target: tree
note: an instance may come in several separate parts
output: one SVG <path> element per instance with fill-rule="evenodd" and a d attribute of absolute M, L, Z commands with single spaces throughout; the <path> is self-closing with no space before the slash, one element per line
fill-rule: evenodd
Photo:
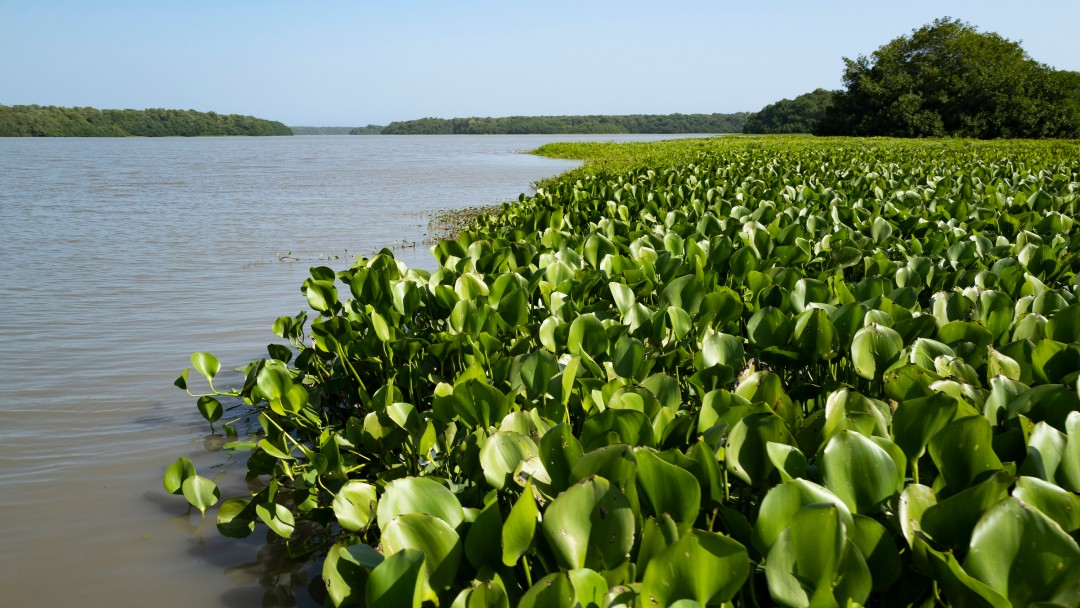
<path fill-rule="evenodd" d="M 743 133 L 754 134 L 809 133 L 814 131 L 818 123 L 824 118 L 827 108 L 832 102 L 834 92 L 819 88 L 812 92 L 801 95 L 792 100 L 785 99 L 766 106 L 756 113 L 751 115 L 743 129 Z"/>
<path fill-rule="evenodd" d="M 851 135 L 930 136 L 961 136 L 987 139 L 1006 137 L 1080 137 L 1080 73 L 1059 71 L 1031 59 L 1019 44 L 991 32 L 983 33 L 963 21 L 943 18 L 912 32 L 910 36 L 897 38 L 875 51 L 870 57 L 846 58 L 843 78 L 846 90 L 838 92 L 817 131 L 821 134 Z"/>

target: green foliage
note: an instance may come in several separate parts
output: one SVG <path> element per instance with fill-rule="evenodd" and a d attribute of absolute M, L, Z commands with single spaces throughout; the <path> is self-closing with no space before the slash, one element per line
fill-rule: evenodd
<path fill-rule="evenodd" d="M 153 109 L 139 110 L 102 110 L 86 107 L 67 108 L 50 106 L 0 106 L 0 137 L 122 137 L 131 136 L 153 137 L 172 136 L 259 136 L 292 135 L 293 131 L 282 123 L 246 116 L 228 115 L 190 110 Z"/>
<path fill-rule="evenodd" d="M 843 79 L 847 90 L 838 92 L 816 132 L 831 135 L 879 135 L 913 137 L 945 135 L 984 138 L 1013 138 L 1080 137 L 1080 73 L 1055 70 L 1030 58 L 1020 45 L 991 32 L 979 32 L 975 27 L 958 20 L 939 19 L 881 47 L 870 56 L 846 59 Z"/>
<path fill-rule="evenodd" d="M 798 96 L 791 100 L 785 99 L 766 106 L 748 118 L 742 132 L 749 134 L 778 134 L 811 133 L 815 131 L 819 122 L 825 117 L 827 108 L 831 105 L 835 92 L 817 88 L 815 91 Z"/>
<path fill-rule="evenodd" d="M 544 606 L 763 605 L 1078 605 L 1080 453 L 1079 234 L 1072 221 L 1080 204 L 1080 147 L 1075 143 L 731 138 L 636 145 L 553 145 L 544 151 L 608 156 L 547 183 L 433 248 L 437 270 L 406 269 L 386 250 L 339 272 L 314 267 L 304 289 L 312 310 L 275 321 L 279 357 L 249 363 L 239 388 L 191 394 L 207 420 L 234 403 L 258 423 L 247 468 L 262 488 L 219 505 L 217 527 L 226 536 L 245 537 L 259 525 L 288 540 L 291 553 L 322 560 L 329 601 L 335 605 Z M 182 458 L 165 471 L 164 487 L 202 510 L 217 502 L 218 491 Z M 191 384 L 222 383 L 217 358 L 197 352 Z M 187 371 L 176 384 L 189 391 Z"/>
<path fill-rule="evenodd" d="M 729 114 L 697 114 L 597 116 L 517 116 L 493 118 L 488 117 L 455 118 L 451 119 L 429 118 L 393 122 L 380 130 L 381 134 L 392 135 L 437 134 L 577 134 L 660 133 L 664 134 L 687 133 L 741 133 L 749 113 Z"/>

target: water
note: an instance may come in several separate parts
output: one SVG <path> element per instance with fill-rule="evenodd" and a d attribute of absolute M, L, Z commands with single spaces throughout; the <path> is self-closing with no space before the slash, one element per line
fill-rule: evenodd
<path fill-rule="evenodd" d="M 113 139 L 0 139 L 0 561 L 4 606 L 53 606 L 76 602 L 83 606 L 316 606 L 307 588 L 318 575 L 317 567 L 287 560 L 278 544 L 267 545 L 263 526 L 246 542 L 220 538 L 210 518 L 188 510 L 182 497 L 166 495 L 160 480 L 166 466 L 181 455 L 192 459 L 201 473 L 218 481 L 224 498 L 244 494 L 241 454 L 232 461 L 195 410 L 193 400 L 170 385 L 193 351 L 213 351 L 229 369 L 265 355 L 273 319 L 307 307 L 299 288 L 311 265 L 347 266 L 350 258 L 389 246 L 410 266 L 434 267 L 425 245 L 428 212 L 513 200 L 534 181 L 570 169 L 575 163 L 519 154 L 549 141 L 662 139 L 658 136 L 318 136 L 285 138 Z"/>

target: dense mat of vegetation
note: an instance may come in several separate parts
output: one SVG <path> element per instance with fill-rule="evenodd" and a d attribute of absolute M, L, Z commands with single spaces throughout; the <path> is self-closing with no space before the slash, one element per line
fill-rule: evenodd
<path fill-rule="evenodd" d="M 831 105 L 834 92 L 823 89 L 818 89 L 812 92 L 797 96 L 793 99 L 784 99 L 766 106 L 749 117 L 742 133 L 751 134 L 806 134 L 813 133 L 826 114 L 827 108 Z"/>
<path fill-rule="evenodd" d="M 0 137 L 114 137 L 137 136 L 151 137 L 168 136 L 256 136 L 293 135 L 292 131 L 280 122 L 239 115 L 228 115 L 190 110 L 150 109 L 142 110 L 102 110 L 85 107 L 70 108 L 32 105 L 14 106 L 0 106 Z"/>
<path fill-rule="evenodd" d="M 680 133 L 741 133 L 749 113 L 729 114 L 697 114 L 598 116 L 519 116 L 495 118 L 458 118 L 450 119 L 428 118 L 406 121 L 392 122 L 382 130 L 382 134 L 393 135 L 430 134 L 602 134 L 647 133 L 671 134 Z"/>
<path fill-rule="evenodd" d="M 340 272 L 316 267 L 302 287 L 312 310 L 273 323 L 284 343 L 268 346 L 270 358 L 248 365 L 238 390 L 198 389 L 186 370 L 176 384 L 197 392 L 198 408 L 212 424 L 239 398 L 239 415 L 256 420 L 258 433 L 228 446 L 251 451 L 247 468 L 258 491 L 220 503 L 216 520 L 223 535 L 243 537 L 260 525 L 285 538 L 294 555 L 322 555 L 329 602 L 339 606 L 832 606 L 1080 606 L 1080 316 L 1076 213 L 1080 198 L 1080 144 L 1068 143 L 729 138 L 649 144 L 549 146 L 543 153 L 607 158 L 549 183 L 434 250 L 436 272 L 405 268 L 386 251 Z M 166 471 L 165 487 L 203 510 L 219 501 L 217 487 L 181 458 Z M 209 353 L 191 356 L 202 387 L 216 378 L 221 364 Z"/>

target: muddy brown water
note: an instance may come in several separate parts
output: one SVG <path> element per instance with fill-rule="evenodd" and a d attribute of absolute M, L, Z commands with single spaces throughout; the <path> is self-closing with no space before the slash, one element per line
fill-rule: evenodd
<path fill-rule="evenodd" d="M 244 542 L 219 537 L 210 511 L 206 519 L 163 490 L 160 479 L 169 462 L 186 455 L 230 497 L 246 492 L 242 471 L 245 455 L 220 450 L 222 437 L 211 435 L 189 398 L 171 384 L 194 350 L 214 352 L 227 370 L 264 356 L 274 318 L 306 308 L 299 288 L 311 265 L 346 267 L 352 257 L 392 245 L 404 263 L 429 269 L 435 266 L 424 242 L 430 211 L 498 203 L 530 191 L 530 184 L 576 165 L 520 153 L 553 140 L 660 140 L 663 136 L 316 136 L 284 138 L 104 139 L 0 139 L 0 533 L 0 604 L 7 606 L 316 606 L 308 590 L 318 575 L 318 565 L 290 561 L 279 543 L 268 544 L 264 526 Z"/>

